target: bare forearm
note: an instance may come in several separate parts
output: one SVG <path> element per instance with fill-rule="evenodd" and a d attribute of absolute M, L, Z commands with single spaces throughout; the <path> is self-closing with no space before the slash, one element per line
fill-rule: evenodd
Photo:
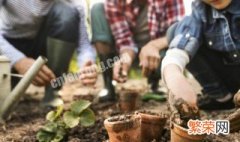
<path fill-rule="evenodd" d="M 157 47 L 160 52 L 162 49 L 166 49 L 168 46 L 168 44 L 167 37 L 165 36 L 151 41 L 148 43 L 151 44 L 156 47 Z"/>
<path fill-rule="evenodd" d="M 183 74 L 182 73 L 180 69 L 177 65 L 173 64 L 169 64 L 171 65 L 167 65 L 164 70 L 163 72 L 163 76 L 167 85 L 167 86 L 171 91 L 174 90 L 175 87 L 178 86 L 176 82 L 178 80 L 183 80 L 185 79 Z"/>
<path fill-rule="evenodd" d="M 136 56 L 136 54 L 133 50 L 129 49 L 125 49 L 120 52 L 120 57 L 126 57 L 126 56 L 131 60 L 128 62 L 132 63 Z"/>
<path fill-rule="evenodd" d="M 163 72 L 164 78 L 168 88 L 175 97 L 176 98 L 182 98 L 190 104 L 190 105 L 195 106 L 196 106 L 196 102 L 197 100 L 196 95 L 192 87 L 184 76 L 180 69 L 177 65 L 173 64 L 170 64 L 166 66 Z"/>

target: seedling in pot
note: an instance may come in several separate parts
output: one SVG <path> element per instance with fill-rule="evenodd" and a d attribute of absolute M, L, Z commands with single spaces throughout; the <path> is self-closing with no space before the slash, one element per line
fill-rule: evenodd
<path fill-rule="evenodd" d="M 58 107 L 57 110 L 49 112 L 46 117 L 47 121 L 47 123 L 38 131 L 37 136 L 37 140 L 40 142 L 57 142 L 66 141 L 69 130 L 79 125 L 80 124 L 81 126 L 88 127 L 94 125 L 95 121 L 95 116 L 93 111 L 89 108 L 91 104 L 89 101 L 81 100 L 80 101 L 74 102 L 71 106 L 69 111 L 64 111 L 63 106 Z"/>

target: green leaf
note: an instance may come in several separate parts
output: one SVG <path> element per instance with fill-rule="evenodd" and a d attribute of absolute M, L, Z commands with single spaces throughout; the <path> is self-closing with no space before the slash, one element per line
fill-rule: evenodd
<path fill-rule="evenodd" d="M 63 116 L 63 120 L 67 127 L 68 126 L 70 128 L 76 127 L 79 123 L 80 119 L 81 118 L 74 113 L 69 111 L 68 111 L 66 112 L 65 112 Z"/>
<path fill-rule="evenodd" d="M 51 142 L 51 141 L 54 137 L 55 134 L 53 133 L 47 132 L 43 130 L 40 130 L 37 134 L 37 136 L 36 137 L 39 142 Z"/>
<path fill-rule="evenodd" d="M 42 129 L 43 130 L 50 133 L 55 133 L 57 131 L 58 127 L 57 123 L 50 122 L 46 124 Z"/>
<path fill-rule="evenodd" d="M 59 106 L 56 111 L 51 111 L 47 114 L 46 119 L 52 122 L 59 118 L 61 115 L 63 111 L 63 106 Z"/>
<path fill-rule="evenodd" d="M 78 101 L 74 103 L 71 105 L 71 109 L 75 114 L 79 115 L 92 104 L 91 103 L 90 101 L 83 100 L 79 100 L 81 101 Z"/>
<path fill-rule="evenodd" d="M 62 126 L 62 123 L 58 122 L 54 123 L 56 122 L 49 122 L 51 123 L 47 123 L 37 134 L 37 138 L 39 142 L 61 142 L 65 137 L 67 133 L 65 128 L 63 124 Z"/>
<path fill-rule="evenodd" d="M 80 115 L 80 121 L 82 126 L 87 127 L 91 126 L 95 124 L 95 116 L 94 112 L 90 109 L 87 109 L 83 111 Z"/>
<path fill-rule="evenodd" d="M 65 137 L 67 133 L 65 129 L 63 127 L 59 127 L 54 138 L 51 142 L 61 142 Z"/>
<path fill-rule="evenodd" d="M 55 111 L 50 111 L 46 116 L 46 120 L 53 122 L 55 119 L 56 114 Z"/>
<path fill-rule="evenodd" d="M 57 109 L 56 115 L 57 117 L 61 116 L 61 115 L 64 109 L 62 104 L 61 106 L 58 106 Z"/>

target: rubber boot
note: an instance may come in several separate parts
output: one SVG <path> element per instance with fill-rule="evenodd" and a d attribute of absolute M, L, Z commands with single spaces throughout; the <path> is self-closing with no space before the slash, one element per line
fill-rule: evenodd
<path fill-rule="evenodd" d="M 155 94 L 161 95 L 164 93 L 160 91 L 159 90 L 159 81 L 161 77 L 159 73 L 157 71 L 153 73 L 148 77 L 148 83 L 150 86 L 151 92 Z"/>
<path fill-rule="evenodd" d="M 100 97 L 99 101 L 102 102 L 112 102 L 116 101 L 115 87 L 114 87 L 112 83 L 113 77 L 113 64 L 109 65 L 111 66 L 110 68 L 107 62 L 108 59 L 114 59 L 112 58 L 116 55 L 113 53 L 110 54 L 104 55 L 99 55 L 100 60 L 101 62 L 103 68 L 106 68 L 103 71 L 103 76 L 105 88 L 100 92 Z"/>
<path fill-rule="evenodd" d="M 62 77 L 62 74 L 67 72 L 69 64 L 75 49 L 77 46 L 77 44 L 63 41 L 57 39 L 51 38 L 47 38 L 47 52 L 48 64 L 47 62 L 48 67 L 52 70 L 57 78 L 60 77 Z M 51 86 L 51 84 L 45 87 L 45 95 L 43 99 L 43 104 L 44 106 L 48 106 L 55 107 L 60 105 L 64 103 L 63 102 L 60 98 L 58 94 L 58 92 L 64 84 L 58 84 L 58 86 Z"/>
<path fill-rule="evenodd" d="M 159 86 L 160 88 L 159 82 L 161 78 L 161 62 L 160 64 L 154 72 L 150 74 L 150 76 L 148 78 L 148 82 L 150 85 L 151 92 L 154 94 L 161 95 L 162 95 L 165 93 L 159 90 L 160 89 Z M 160 54 L 159 52 L 161 58 L 164 58 L 166 53 L 166 50 L 162 50 L 161 52 L 160 50 Z"/>

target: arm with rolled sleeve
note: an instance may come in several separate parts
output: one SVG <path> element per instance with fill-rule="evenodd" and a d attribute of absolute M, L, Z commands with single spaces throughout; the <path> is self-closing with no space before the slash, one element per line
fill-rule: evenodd
<path fill-rule="evenodd" d="M 193 11 L 192 15 L 190 16 L 185 17 L 182 21 L 179 22 L 176 29 L 174 33 L 175 37 L 174 38 L 171 42 L 169 46 L 169 50 L 167 52 L 166 56 L 163 61 L 162 70 L 162 74 L 164 69 L 168 64 L 176 64 L 182 72 L 183 71 L 185 67 L 189 62 L 192 57 L 196 54 L 197 50 L 198 50 L 202 40 L 202 25 L 203 25 L 200 17 L 196 11 Z"/>
<path fill-rule="evenodd" d="M 27 57 L 24 54 L 11 45 L 3 36 L 2 32 L 0 30 L 0 55 L 3 55 L 9 58 L 11 63 L 11 67 L 13 67 L 17 61 L 19 61 L 21 59 Z"/>
<path fill-rule="evenodd" d="M 110 24 L 110 27 L 112 31 L 112 33 L 116 42 L 116 45 L 120 52 L 123 50 L 128 49 L 132 50 L 135 52 L 137 52 L 137 48 L 136 44 L 133 39 L 133 34 L 130 29 L 129 25 L 123 13 L 122 8 L 120 5 L 121 0 L 108 0 L 105 2 L 105 6 L 106 16 Z"/>
<path fill-rule="evenodd" d="M 175 34 L 175 38 L 173 40 L 170 45 L 170 49 L 168 50 L 164 59 L 163 58 L 162 67 L 162 73 L 163 79 L 166 84 L 169 91 L 173 94 L 175 99 L 181 98 L 187 102 L 190 106 L 197 107 L 197 99 L 196 94 L 192 87 L 184 76 L 183 71 L 190 60 L 195 54 L 197 51 L 201 42 L 202 26 L 201 18 L 197 15 L 195 14 L 199 14 L 197 12 L 193 12 L 192 16 L 186 17 L 180 22 L 179 22 L 174 34 Z"/>
<path fill-rule="evenodd" d="M 96 51 L 95 50 L 90 43 L 90 42 L 86 28 L 85 21 L 85 16 L 83 8 L 79 8 L 80 10 L 80 21 L 79 25 L 80 29 L 79 34 L 80 32 L 79 40 L 79 44 L 77 50 L 78 56 L 77 58 L 79 67 L 83 67 L 83 66 L 86 61 L 90 61 L 95 62 L 96 55 Z"/>

